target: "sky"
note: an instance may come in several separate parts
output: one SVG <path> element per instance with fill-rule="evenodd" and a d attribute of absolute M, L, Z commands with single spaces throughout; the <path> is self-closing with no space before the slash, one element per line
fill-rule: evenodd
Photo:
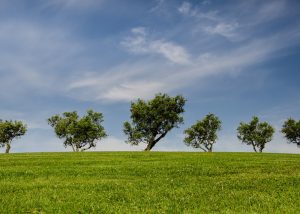
<path fill-rule="evenodd" d="M 177 0 L 23 0 L 0 0 L 0 119 L 23 120 L 28 126 L 28 131 L 25 136 L 13 142 L 11 152 L 47 152 L 70 151 L 70 148 L 63 148 L 63 141 L 56 137 L 52 128 L 47 123 L 47 118 L 68 111 L 77 111 L 81 116 L 90 108 L 104 114 L 104 126 L 109 137 L 97 143 L 97 147 L 90 151 L 142 151 L 146 145 L 132 146 L 125 143 L 126 137 L 122 132 L 123 122 L 130 119 L 130 103 L 138 98 L 150 99 L 160 92 L 174 96 L 178 94 L 182 95 L 187 99 L 184 116 L 184 124 L 168 133 L 166 137 L 154 147 L 154 151 L 198 151 L 183 144 L 183 131 L 209 113 L 215 113 L 222 121 L 222 129 L 213 150 L 220 152 L 251 152 L 252 148 L 238 141 L 235 130 L 241 121 L 248 122 L 255 115 L 273 125 L 276 130 L 273 140 L 267 144 L 264 151 L 275 153 L 300 153 L 300 149 L 295 145 L 287 143 L 280 132 L 282 124 L 289 117 L 300 119 L 300 0 L 253 0 L 241 1 L 226 0 L 222 1 L 212 0 L 185 1 Z"/>

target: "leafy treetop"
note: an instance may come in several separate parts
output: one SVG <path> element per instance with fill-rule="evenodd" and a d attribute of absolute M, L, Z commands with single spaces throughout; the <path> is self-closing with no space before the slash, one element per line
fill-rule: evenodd
<path fill-rule="evenodd" d="M 300 120 L 298 121 L 295 120 L 291 118 L 288 119 L 288 120 L 284 122 L 281 132 L 284 134 L 288 141 L 288 142 L 297 144 L 298 147 L 300 147 Z"/>
<path fill-rule="evenodd" d="M 182 96 L 171 97 L 166 94 L 157 94 L 153 100 L 146 101 L 139 99 L 135 102 L 131 102 L 131 117 L 132 123 L 126 122 L 124 124 L 124 132 L 128 137 L 127 142 L 133 145 L 137 145 L 142 142 L 148 144 L 145 150 L 150 151 L 158 141 L 165 137 L 168 132 L 173 128 L 178 126 L 183 123 L 183 119 L 182 114 L 184 111 L 184 105 L 186 101 Z"/>
<path fill-rule="evenodd" d="M 213 114 L 207 114 L 202 120 L 198 121 L 193 125 L 189 128 L 184 131 L 186 135 L 184 141 L 186 145 L 191 146 L 195 148 L 199 148 L 206 152 L 212 152 L 213 144 L 215 144 L 217 139 L 217 133 L 221 128 L 221 122 L 218 117 Z"/>
<path fill-rule="evenodd" d="M 253 148 L 255 152 L 261 152 L 265 148 L 265 144 L 271 141 L 274 133 L 275 131 L 273 127 L 266 122 L 259 122 L 259 118 L 255 116 L 254 116 L 250 122 L 248 123 L 243 123 L 242 121 L 237 129 L 238 134 L 237 135 L 238 139 L 242 141 L 244 143 L 248 145 L 252 145 Z"/>
<path fill-rule="evenodd" d="M 88 110 L 86 115 L 81 118 L 78 115 L 76 111 L 70 112 L 65 112 L 62 116 L 58 115 L 55 115 L 48 119 L 48 123 L 53 127 L 58 138 L 65 139 L 64 144 L 65 147 L 70 146 L 72 147 L 73 151 L 84 151 L 96 146 L 96 141 L 101 139 L 107 136 L 103 126 L 101 124 L 103 121 L 103 117 L 102 113 L 96 112 L 92 110 Z"/>
<path fill-rule="evenodd" d="M 22 121 L 15 121 L 9 120 L 2 121 L 4 120 L 0 120 L 0 146 L 2 147 L 6 146 L 6 153 L 9 153 L 11 147 L 11 143 L 14 138 L 18 138 L 25 134 L 27 130 L 27 128 L 25 124 L 24 125 Z"/>

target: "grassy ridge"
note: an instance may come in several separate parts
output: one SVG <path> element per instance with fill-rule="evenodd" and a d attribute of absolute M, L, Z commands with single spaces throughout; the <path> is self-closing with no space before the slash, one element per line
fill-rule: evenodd
<path fill-rule="evenodd" d="M 203 153 L 117 152 L 91 152 L 89 153 L 44 153 L 0 155 L 0 213 L 144 213 L 202 213 L 212 212 L 235 213 L 300 213 L 300 155 L 276 154 L 233 153 Z"/>

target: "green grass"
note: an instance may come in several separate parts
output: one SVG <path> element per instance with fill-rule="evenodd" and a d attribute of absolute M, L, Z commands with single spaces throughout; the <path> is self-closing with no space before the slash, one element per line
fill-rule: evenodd
<path fill-rule="evenodd" d="M 288 154 L 221 153 L 174 153 L 152 152 L 91 152 L 89 153 L 41 153 L 0 155 L 0 213 L 213 213 L 217 212 L 226 213 L 300 213 L 300 156 Z"/>

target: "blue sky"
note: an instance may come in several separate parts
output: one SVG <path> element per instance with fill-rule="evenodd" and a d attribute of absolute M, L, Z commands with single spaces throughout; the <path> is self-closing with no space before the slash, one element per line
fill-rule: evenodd
<path fill-rule="evenodd" d="M 277 130 L 273 141 L 268 144 L 265 151 L 270 152 L 281 152 L 300 153 L 300 149 L 295 145 L 287 144 L 279 131 L 284 120 L 289 117 L 300 119 L 300 72 L 300 2 L 296 0 L 242 1 L 225 1 L 201 0 L 197 1 L 147 0 L 84 0 L 0 0 L 0 118 L 26 121 L 29 129 L 27 135 L 13 143 L 11 152 L 60 151 L 67 151 L 62 145 L 62 141 L 56 138 L 52 129 L 47 123 L 46 119 L 57 113 L 76 110 L 82 115 L 89 107 L 104 113 L 104 125 L 110 137 L 98 143 L 96 151 L 113 150 L 142 150 L 146 145 L 132 147 L 124 143 L 125 137 L 122 131 L 122 123 L 129 118 L 130 101 L 138 98 L 149 99 L 159 92 L 184 95 L 187 99 L 184 125 L 171 131 L 154 149 L 161 151 L 194 151 L 183 144 L 183 130 L 211 112 L 219 116 L 223 123 L 215 151 L 252 151 L 250 147 L 243 144 L 236 139 L 236 128 L 240 121 L 249 121 L 253 115 L 259 116 L 262 120 L 270 122 Z"/>

